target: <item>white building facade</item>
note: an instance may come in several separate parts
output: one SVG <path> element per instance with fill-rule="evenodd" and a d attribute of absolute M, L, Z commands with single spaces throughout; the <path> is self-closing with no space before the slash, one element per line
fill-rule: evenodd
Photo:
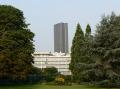
<path fill-rule="evenodd" d="M 71 59 L 70 54 L 61 53 L 57 53 L 43 52 L 36 52 L 33 54 L 34 58 L 34 66 L 42 69 L 45 68 L 47 68 L 54 67 L 58 69 L 58 73 L 59 72 L 64 75 L 71 75 L 71 71 L 69 69 L 69 65 L 71 61 Z"/>

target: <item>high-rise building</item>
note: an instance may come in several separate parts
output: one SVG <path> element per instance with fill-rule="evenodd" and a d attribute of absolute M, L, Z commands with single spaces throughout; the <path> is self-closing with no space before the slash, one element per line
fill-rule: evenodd
<path fill-rule="evenodd" d="M 59 24 L 55 24 L 54 27 L 54 52 L 57 52 L 68 53 L 68 24 L 66 23 L 57 23 Z"/>

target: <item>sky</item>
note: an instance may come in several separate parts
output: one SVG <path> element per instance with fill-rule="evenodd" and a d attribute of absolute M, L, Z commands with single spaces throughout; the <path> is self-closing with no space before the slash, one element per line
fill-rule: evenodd
<path fill-rule="evenodd" d="M 53 34 L 54 24 L 62 22 L 68 23 L 69 39 L 69 50 L 70 50 L 72 42 L 73 37 L 76 30 L 76 26 L 79 22 L 83 30 L 85 30 L 87 24 L 90 24 L 92 29 L 92 33 L 94 33 L 96 29 L 96 25 L 100 22 L 102 15 L 106 15 L 111 14 L 112 10 L 113 11 L 118 15 L 120 14 L 120 0 L 0 0 L 0 4 L 11 5 L 23 11 L 24 15 L 25 19 L 26 17 L 26 22 L 32 24 L 28 27 L 32 30 L 31 31 L 35 33 L 34 42 L 35 47 L 35 51 L 40 51 L 44 52 L 51 51 L 53 52 L 54 48 L 54 36 Z"/>

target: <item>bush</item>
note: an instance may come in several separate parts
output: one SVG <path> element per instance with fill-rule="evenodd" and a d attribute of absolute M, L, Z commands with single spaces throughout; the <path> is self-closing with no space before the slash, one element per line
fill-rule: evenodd
<path fill-rule="evenodd" d="M 65 75 L 64 77 L 65 81 L 65 85 L 72 85 L 72 79 L 71 75 Z"/>
<path fill-rule="evenodd" d="M 57 68 L 53 67 L 49 68 L 47 68 L 43 69 L 44 80 L 47 82 L 51 82 L 55 80 L 55 79 L 58 74 Z"/>
<path fill-rule="evenodd" d="M 55 79 L 56 84 L 59 85 L 72 85 L 72 79 L 70 75 L 58 75 Z"/>
<path fill-rule="evenodd" d="M 59 85 L 64 85 L 65 84 L 65 80 L 63 76 L 60 75 L 56 77 L 55 80 L 56 84 Z"/>
<path fill-rule="evenodd" d="M 41 69 L 34 67 L 32 67 L 30 73 L 29 71 L 29 75 L 27 75 L 27 76 L 24 80 L 20 80 L 19 78 L 13 80 L 12 78 L 11 80 L 11 75 L 9 75 L 5 78 L 4 79 L 0 79 L 0 85 L 5 85 L 18 84 L 32 84 L 38 82 L 42 82 L 43 80 L 43 75 Z M 18 75 L 17 77 L 19 77 Z"/>
<path fill-rule="evenodd" d="M 29 74 L 26 81 L 30 83 L 40 82 L 43 81 L 43 74 L 41 69 L 40 68 L 32 67 L 32 69 Z"/>

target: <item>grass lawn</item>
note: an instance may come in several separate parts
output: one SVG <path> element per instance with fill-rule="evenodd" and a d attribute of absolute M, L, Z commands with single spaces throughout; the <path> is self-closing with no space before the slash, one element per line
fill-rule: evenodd
<path fill-rule="evenodd" d="M 109 88 L 101 88 L 91 87 L 80 85 L 64 86 L 60 86 L 54 85 L 56 86 L 50 85 L 46 85 L 37 84 L 33 85 L 24 85 L 10 86 L 0 86 L 0 89 L 111 89 Z M 120 89 L 120 88 L 110 88 L 113 89 Z"/>

